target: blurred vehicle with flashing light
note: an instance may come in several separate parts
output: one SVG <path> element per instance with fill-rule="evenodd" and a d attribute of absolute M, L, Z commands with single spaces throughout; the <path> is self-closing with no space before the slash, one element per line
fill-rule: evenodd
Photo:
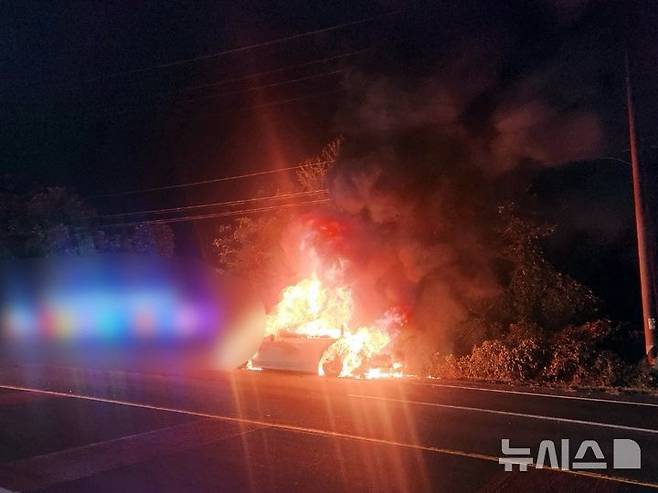
<path fill-rule="evenodd" d="M 70 365 L 97 365 L 105 367 L 183 369 L 229 369 L 244 365 L 257 349 L 264 335 L 264 308 L 249 286 L 237 279 L 221 276 L 209 266 L 194 260 L 134 255 L 96 255 L 87 257 L 69 257 L 5 261 L 0 267 L 0 351 L 5 360 L 21 362 L 53 362 Z"/>

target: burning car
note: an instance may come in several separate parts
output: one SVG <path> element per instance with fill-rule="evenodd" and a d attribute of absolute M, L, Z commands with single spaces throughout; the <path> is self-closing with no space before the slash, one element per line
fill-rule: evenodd
<path fill-rule="evenodd" d="M 391 310 L 373 324 L 352 329 L 350 323 L 352 318 L 353 302 L 351 289 L 347 286 L 324 283 L 315 275 L 283 290 L 280 301 L 266 317 L 266 335 L 258 351 L 250 361 L 248 367 L 252 369 L 285 370 L 332 376 L 368 378 L 389 377 L 401 377 L 403 364 L 394 358 L 393 345 L 399 326 L 404 322 L 401 312 Z"/>

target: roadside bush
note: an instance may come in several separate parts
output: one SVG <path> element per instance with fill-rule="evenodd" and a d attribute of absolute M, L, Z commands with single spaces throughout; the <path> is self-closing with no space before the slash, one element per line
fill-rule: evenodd
<path fill-rule="evenodd" d="M 506 343 L 511 346 L 514 346 L 525 340 L 531 339 L 540 340 L 543 336 L 543 332 L 540 326 L 534 322 L 524 321 L 523 322 L 513 323 L 509 325 L 505 339 Z"/>
<path fill-rule="evenodd" d="M 518 381 L 527 381 L 537 377 L 541 372 L 545 363 L 545 350 L 538 339 L 524 339 L 512 347 L 498 340 L 488 340 L 474 347 L 471 354 L 458 358 L 453 355 L 434 355 L 429 373 L 435 377 L 449 379 L 467 379 L 501 381 L 505 382 Z"/>
<path fill-rule="evenodd" d="M 631 365 L 625 364 L 615 350 L 618 343 L 620 327 L 607 320 L 596 320 L 582 325 L 568 327 L 557 334 L 551 342 L 551 359 L 544 373 L 545 378 L 551 381 L 577 385 L 614 386 L 626 384 L 629 378 Z"/>
<path fill-rule="evenodd" d="M 509 381 L 513 380 L 514 358 L 512 351 L 503 343 L 497 340 L 488 340 L 474 347 L 471 354 L 460 359 L 460 366 L 465 378 L 481 379 L 501 381 Z"/>
<path fill-rule="evenodd" d="M 515 379 L 522 381 L 528 381 L 537 378 L 540 374 L 545 366 L 547 353 L 545 346 L 542 340 L 537 338 L 522 339 L 512 350 L 512 373 Z"/>
<path fill-rule="evenodd" d="M 444 355 L 436 352 L 432 357 L 428 371 L 429 375 L 436 378 L 449 379 L 463 379 L 464 377 L 459 364 L 459 359 L 452 354 Z"/>
<path fill-rule="evenodd" d="M 583 379 L 585 384 L 596 386 L 619 386 L 625 384 L 627 371 L 619 356 L 611 351 L 602 351 L 595 356 L 592 366 L 590 370 L 586 369 L 585 374 Z"/>
<path fill-rule="evenodd" d="M 636 343 L 636 334 L 624 326 L 602 319 L 575 326 L 569 326 L 550 338 L 543 336 L 540 328 L 532 323 L 511 324 L 503 339 L 490 339 L 474 346 L 470 353 L 461 357 L 434 354 L 429 374 L 438 378 L 485 380 L 504 382 L 548 382 L 572 385 L 613 387 L 622 386 L 641 388 L 658 388 L 658 373 L 643 362 L 636 363 L 637 358 L 624 357 L 628 347 Z"/>
<path fill-rule="evenodd" d="M 565 338 L 560 338 L 559 342 L 552 344 L 550 361 L 544 373 L 544 377 L 552 381 L 574 383 L 575 380 L 580 380 L 585 370 L 585 366 L 591 357 L 591 348 L 582 341 L 572 340 L 568 340 Z"/>
<path fill-rule="evenodd" d="M 658 371 L 655 369 L 650 367 L 645 359 L 642 359 L 639 363 L 631 367 L 628 372 L 627 381 L 627 385 L 631 387 L 644 389 L 651 388 L 653 389 L 658 388 Z"/>
<path fill-rule="evenodd" d="M 498 323 L 488 321 L 482 318 L 472 318 L 461 323 L 458 328 L 458 333 L 455 339 L 454 350 L 456 355 L 463 355 L 470 354 L 474 347 L 481 344 L 485 341 L 499 339 L 504 330 L 504 326 Z"/>

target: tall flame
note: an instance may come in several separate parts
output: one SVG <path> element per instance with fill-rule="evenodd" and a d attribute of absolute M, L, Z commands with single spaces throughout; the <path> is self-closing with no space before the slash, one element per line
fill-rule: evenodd
<path fill-rule="evenodd" d="M 326 289 L 316 275 L 284 289 L 281 300 L 267 318 L 266 323 L 266 335 L 276 335 L 282 332 L 302 336 L 340 338 L 343 327 L 349 323 L 352 312 L 352 298 L 350 290 L 345 287 Z"/>
<path fill-rule="evenodd" d="M 284 289 L 281 300 L 267 317 L 266 331 L 269 336 L 324 337 L 336 339 L 323 356 L 319 366 L 319 374 L 323 375 L 329 373 L 342 377 L 349 376 L 367 378 L 402 377 L 402 364 L 393 360 L 391 353 L 391 344 L 394 338 L 394 326 L 401 324 L 400 315 L 392 311 L 370 326 L 351 328 L 353 309 L 352 290 L 347 286 L 336 286 L 326 285 L 314 275 Z"/>

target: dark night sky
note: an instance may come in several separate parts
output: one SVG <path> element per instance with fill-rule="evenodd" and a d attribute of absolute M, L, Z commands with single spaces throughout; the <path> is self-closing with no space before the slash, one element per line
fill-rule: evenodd
<path fill-rule="evenodd" d="M 570 84 L 587 84 L 600 93 L 602 118 L 612 126 L 613 140 L 623 142 L 619 82 L 620 51 L 615 46 L 614 8 L 583 8 L 576 2 L 536 2 L 529 8 L 526 2 L 499 2 L 505 6 L 484 2 L 454 2 L 450 5 L 411 4 L 396 15 L 336 31 L 222 57 L 141 72 L 132 71 L 373 16 L 400 8 L 393 2 L 130 2 L 2 2 L 0 53 L 4 70 L 1 83 L 3 166 L 45 181 L 68 185 L 85 194 L 172 183 L 294 163 L 316 151 L 336 131 L 333 115 L 341 105 L 341 92 L 269 107 L 264 104 L 340 89 L 342 74 L 319 76 L 342 68 L 366 66 L 369 71 L 399 74 L 439 70 L 436 60 L 465 46 L 497 44 L 506 52 L 506 77 L 511 80 L 557 59 L 563 74 L 561 91 L 571 91 Z M 371 52 L 335 61 L 294 69 L 253 80 L 184 92 L 187 88 L 366 48 Z M 304 81 L 243 92 L 239 89 L 311 76 Z M 583 65 L 592 65 L 587 80 L 583 80 Z M 208 96 L 229 92 L 221 98 Z"/>
<path fill-rule="evenodd" d="M 346 112 L 345 76 L 349 70 L 403 78 L 409 75 L 430 75 L 442 69 L 441 61 L 473 48 L 500 50 L 504 61 L 499 84 L 505 86 L 535 71 L 553 73 L 550 90 L 557 98 L 579 94 L 598 115 L 606 131 L 602 156 L 626 157 L 623 79 L 623 31 L 620 2 L 520 1 L 401 2 L 382 0 L 369 2 L 248 1 L 244 2 L 48 2 L 8 1 L 0 3 L 0 57 L 3 73 L 0 83 L 0 141 L 2 170 L 42 183 L 64 185 L 83 196 L 170 184 L 292 165 L 317 152 L 322 145 L 342 131 L 335 115 Z M 599 280 L 602 267 L 579 262 L 572 241 L 584 235 L 596 244 L 611 244 L 611 251 L 632 252 L 629 170 L 622 163 L 605 160 L 544 170 L 537 179 L 533 189 L 544 201 L 548 216 L 562 224 L 553 253 L 584 278 Z M 223 199 L 254 191 L 233 187 L 203 187 L 189 191 L 91 201 L 102 212 L 169 206 Z M 655 38 L 643 38 L 642 29 L 650 30 L 656 14 L 643 11 L 642 22 L 636 34 L 638 71 L 644 77 L 639 89 L 645 120 L 652 121 L 658 103 L 651 74 L 655 69 Z M 391 12 L 397 13 L 354 26 L 252 50 L 165 67 L 153 67 Z M 199 86 L 366 49 L 363 53 L 265 75 L 259 78 L 194 89 Z M 643 136 L 653 142 L 655 130 L 647 125 Z M 633 260 L 620 262 L 615 272 L 623 272 Z M 610 290 L 616 279 L 600 281 Z"/>
<path fill-rule="evenodd" d="M 112 191 L 231 174 L 241 170 L 261 169 L 297 161 L 315 152 L 330 132 L 337 99 L 330 96 L 266 109 L 263 104 L 340 88 L 335 75 L 240 94 L 239 89 L 334 71 L 345 63 L 326 63 L 248 81 L 183 93 L 179 90 L 348 52 L 372 45 L 373 25 L 366 25 L 236 54 L 164 69 L 121 74 L 146 67 L 264 41 L 374 15 L 390 9 L 373 4 L 362 8 L 349 4 L 320 8 L 307 2 L 255 3 L 130 2 L 80 2 L 42 3 L 16 2 L 3 4 L 1 49 L 5 75 L 2 82 L 3 121 L 13 121 L 2 132 L 3 159 L 10 167 L 47 180 L 75 186 L 81 192 Z M 231 92 L 226 97 L 206 98 L 219 92 Z M 186 98 L 202 98 L 194 103 L 183 103 Z"/>

